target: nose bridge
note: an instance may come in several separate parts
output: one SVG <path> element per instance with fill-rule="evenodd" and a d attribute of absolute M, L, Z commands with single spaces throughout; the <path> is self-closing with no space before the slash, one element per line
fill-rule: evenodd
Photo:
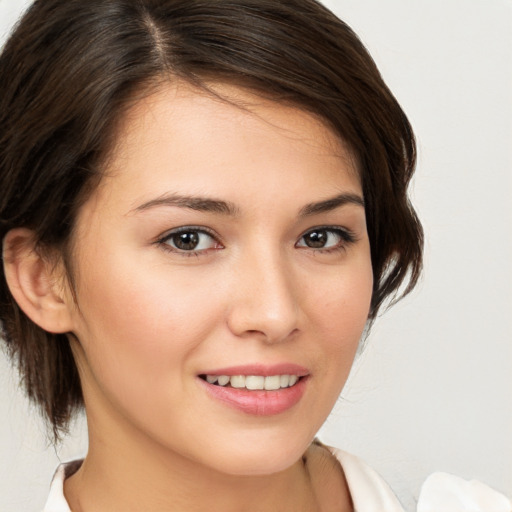
<path fill-rule="evenodd" d="M 293 270 L 284 252 L 277 244 L 259 245 L 259 246 L 245 252 L 240 258 L 235 286 L 236 290 L 233 295 L 228 322 L 232 331 L 238 335 L 258 335 L 264 337 L 267 342 L 277 342 L 283 340 L 296 330 L 297 326 L 299 308 L 297 292 L 292 275 Z"/>

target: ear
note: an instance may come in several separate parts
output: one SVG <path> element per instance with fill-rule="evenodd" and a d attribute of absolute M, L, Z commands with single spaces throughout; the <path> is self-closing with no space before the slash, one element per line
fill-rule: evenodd
<path fill-rule="evenodd" d="M 19 306 L 32 321 L 46 331 L 54 333 L 64 333 L 72 331 L 72 321 L 71 308 L 74 304 L 64 282 L 64 276 L 59 274 L 58 270 L 62 267 L 42 256 L 36 247 L 34 234 L 31 230 L 23 228 L 17 228 L 9 231 L 3 239 L 3 263 L 7 284 L 14 298 Z"/>

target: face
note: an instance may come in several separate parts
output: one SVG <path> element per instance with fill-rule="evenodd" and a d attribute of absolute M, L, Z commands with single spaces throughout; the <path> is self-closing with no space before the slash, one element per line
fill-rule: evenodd
<path fill-rule="evenodd" d="M 107 165 L 107 175 L 79 213 L 73 248 L 77 306 L 72 312 L 75 336 L 74 351 L 79 368 L 92 432 L 122 432 L 126 439 L 143 439 L 167 453 L 228 474 L 262 474 L 280 471 L 298 460 L 329 413 L 346 381 L 367 316 L 372 292 L 371 261 L 360 182 L 351 154 L 318 119 L 297 109 L 273 103 L 237 89 L 219 86 L 218 90 L 232 102 L 243 102 L 243 108 L 182 85 L 165 87 L 139 103 L 128 113 L 120 130 L 117 147 Z"/>

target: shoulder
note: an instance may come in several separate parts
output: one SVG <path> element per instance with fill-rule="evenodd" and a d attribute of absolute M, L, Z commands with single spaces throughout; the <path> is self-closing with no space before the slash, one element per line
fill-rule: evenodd
<path fill-rule="evenodd" d="M 467 480 L 448 473 L 436 472 L 427 478 L 422 487 L 418 503 L 417 512 L 464 512 L 470 510 L 496 512 L 512 512 L 512 502 L 502 494 L 477 480 Z"/>
<path fill-rule="evenodd" d="M 340 464 L 344 474 L 354 507 L 354 511 L 369 512 L 403 512 L 403 508 L 395 495 L 388 485 L 381 476 L 361 459 L 351 454 L 336 448 L 325 447 L 330 451 Z"/>
<path fill-rule="evenodd" d="M 507 497 L 479 481 L 475 480 L 468 481 L 457 476 L 445 473 L 437 472 L 429 476 L 423 484 L 418 501 L 416 512 L 466 512 L 470 510 L 491 512 L 512 512 L 512 503 Z M 339 462 L 343 470 L 356 512 L 404 512 L 398 500 L 387 484 L 380 475 L 359 458 L 351 454 L 335 448 L 327 447 Z"/>
<path fill-rule="evenodd" d="M 81 460 L 77 460 L 66 463 L 60 464 L 55 473 L 51 483 L 49 496 L 42 512 L 71 512 L 64 495 L 64 481 L 78 470 L 83 461 Z"/>

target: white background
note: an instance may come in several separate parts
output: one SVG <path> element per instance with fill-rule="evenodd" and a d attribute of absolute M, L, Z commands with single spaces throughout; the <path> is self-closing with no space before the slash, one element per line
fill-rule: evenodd
<path fill-rule="evenodd" d="M 352 26 L 369 48 L 385 78 L 409 116 L 419 140 L 419 166 L 411 195 L 427 231 L 425 277 L 415 293 L 379 319 L 336 409 L 321 433 L 322 440 L 365 457 L 390 483 L 408 509 L 413 510 L 421 482 L 432 471 L 441 470 L 483 480 L 512 498 L 512 139 L 512 0 L 325 0 L 326 4 Z M 17 378 L 0 355 L 0 511 L 5 512 L 36 511 L 42 508 L 51 476 L 59 460 L 85 454 L 84 421 L 79 421 L 64 446 L 54 449 L 44 435 L 42 423 L 17 391 Z M 0 0 L 0 38 L 4 37 L 27 1 Z"/>

